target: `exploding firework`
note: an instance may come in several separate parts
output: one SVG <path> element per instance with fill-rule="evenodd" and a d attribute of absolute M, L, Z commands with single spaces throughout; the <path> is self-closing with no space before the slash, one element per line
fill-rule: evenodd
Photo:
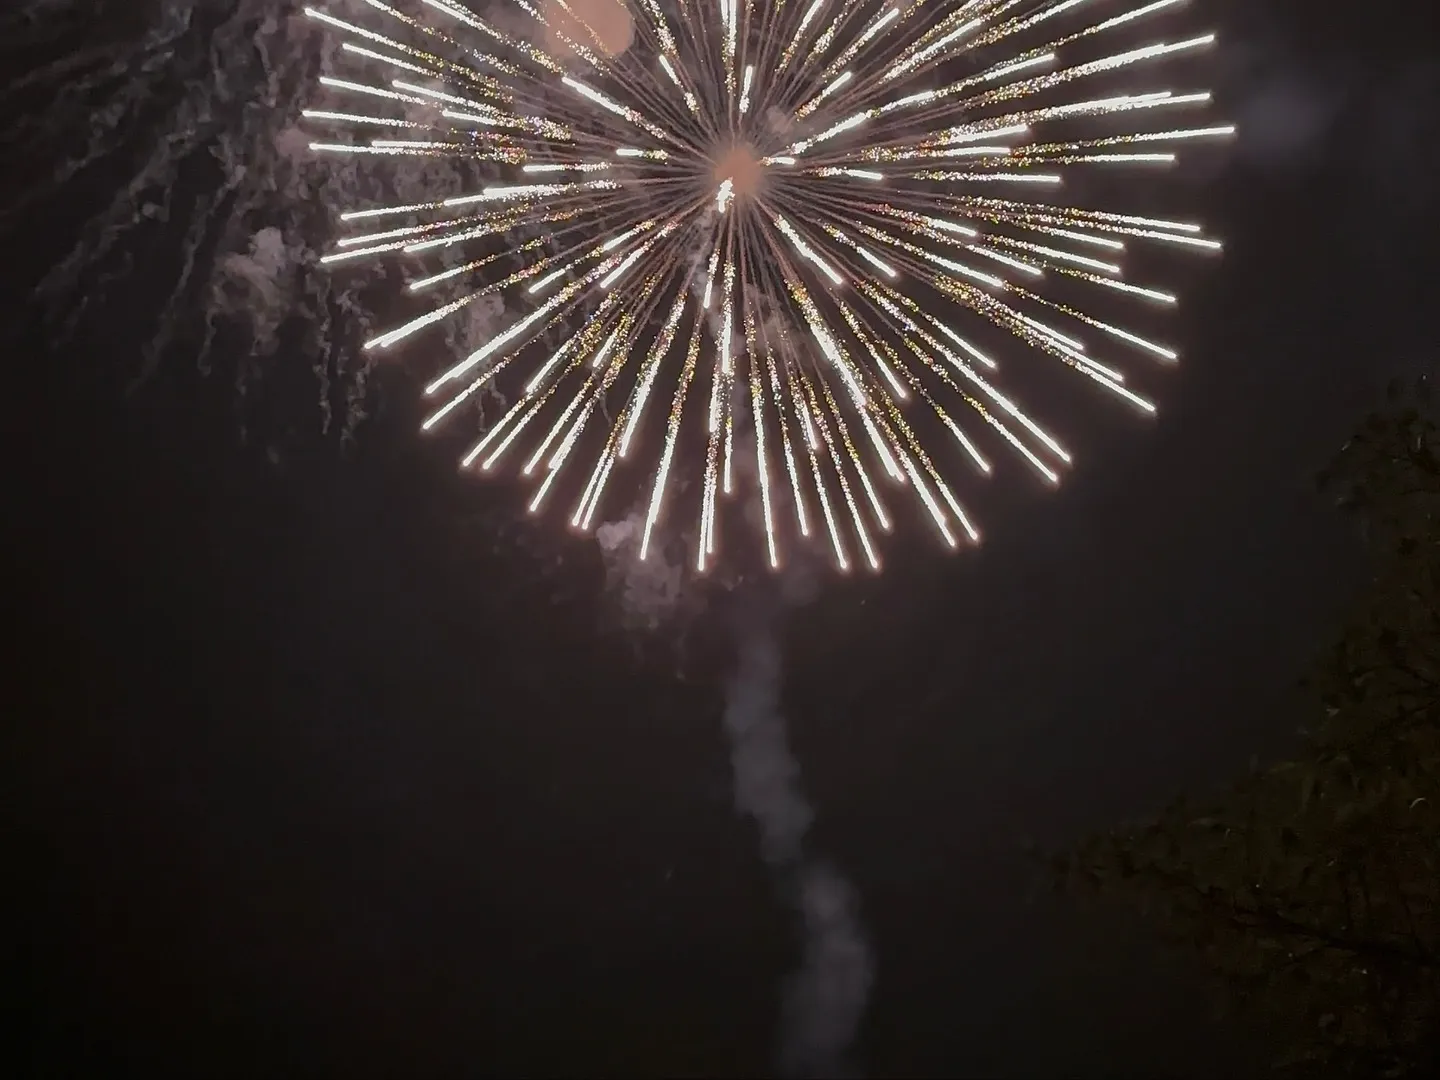
<path fill-rule="evenodd" d="M 1177 146 L 1233 131 L 1192 120 L 1209 93 L 1118 85 L 1211 44 L 1213 34 L 1137 44 L 1185 0 L 499 0 L 481 14 L 455 0 L 423 0 L 419 17 L 374 0 L 306 11 L 344 36 L 346 70 L 321 80 L 335 107 L 305 114 L 375 138 L 313 144 L 330 153 L 437 156 L 477 161 L 475 191 L 431 203 L 349 209 L 340 217 L 357 228 L 326 261 L 400 255 L 447 260 L 409 281 L 410 292 L 456 289 L 424 314 L 367 342 L 367 350 L 388 350 L 484 296 L 503 295 L 512 321 L 427 386 L 438 403 L 426 430 L 456 414 L 507 369 L 519 389 L 463 460 L 488 472 L 513 453 L 524 475 L 539 480 L 530 509 L 573 487 L 572 525 L 588 530 L 618 476 L 646 508 L 641 557 L 664 522 L 694 523 L 696 568 L 714 564 L 720 508 L 743 482 L 758 492 L 767 560 L 778 568 L 785 543 L 819 533 L 840 568 L 880 565 L 877 536 L 893 528 L 893 501 L 907 495 L 950 547 L 979 536 L 955 492 L 956 474 L 991 474 L 990 447 L 1013 453 L 1051 485 L 1072 456 L 1003 389 L 993 338 L 1003 330 L 1028 381 L 1040 360 L 1143 412 L 1155 409 L 1092 343 L 1167 364 L 1177 353 L 1127 327 L 1116 303 L 1174 305 L 1173 294 L 1126 278 L 1120 262 L 1131 245 L 1218 251 L 1197 224 L 1070 205 L 1054 194 L 1074 167 L 1100 171 L 1173 164 Z"/>

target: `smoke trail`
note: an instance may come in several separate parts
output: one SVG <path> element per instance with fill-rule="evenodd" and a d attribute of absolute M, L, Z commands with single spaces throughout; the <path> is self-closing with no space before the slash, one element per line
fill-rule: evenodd
<path fill-rule="evenodd" d="M 826 863 L 806 859 L 803 840 L 814 815 L 800 788 L 798 767 L 788 748 L 785 721 L 780 709 L 781 659 L 773 604 L 753 597 L 743 600 L 735 625 L 738 649 L 736 671 L 727 683 L 724 722 L 731 749 L 737 810 L 754 818 L 760 830 L 762 854 L 803 923 L 803 959 L 801 969 L 786 981 L 779 1064 L 784 1075 L 799 1077 L 837 1077 L 855 1074 L 847 1055 L 865 1005 L 872 976 L 872 956 L 860 925 L 855 894 L 847 882 Z"/>

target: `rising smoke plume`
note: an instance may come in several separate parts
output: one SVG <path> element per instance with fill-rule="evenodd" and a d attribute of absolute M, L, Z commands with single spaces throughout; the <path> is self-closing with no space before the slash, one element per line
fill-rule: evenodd
<path fill-rule="evenodd" d="M 861 925 L 855 891 L 833 866 L 810 855 L 804 843 L 815 814 L 802 790 L 799 766 L 790 750 L 781 700 L 783 665 L 778 629 L 782 606 L 807 600 L 815 585 L 801 559 L 787 571 L 756 586 L 739 586 L 729 593 L 731 633 L 735 646 L 734 668 L 724 687 L 724 728 L 731 755 L 735 810 L 756 822 L 762 855 L 785 902 L 795 911 L 802 940 L 802 965 L 784 982 L 777 1066 L 782 1076 L 839 1078 L 858 1074 L 850 1052 L 873 978 L 872 955 Z M 623 518 L 601 525 L 596 532 L 611 593 L 625 627 L 642 631 L 684 628 L 704 604 L 684 563 L 683 547 L 652 546 L 646 561 L 638 558 L 644 515 L 638 510 Z"/>
<path fill-rule="evenodd" d="M 830 866 L 807 856 L 804 841 L 814 814 L 800 787 L 798 766 L 790 751 L 781 702 L 782 669 L 776 606 L 767 598 L 737 592 L 734 625 L 737 643 L 736 669 L 727 684 L 724 723 L 731 750 L 736 810 L 754 819 L 760 832 L 762 855 L 800 919 L 803 936 L 803 965 L 785 983 L 779 1064 L 784 1075 L 795 1077 L 837 1077 L 855 1074 L 849 1052 L 866 1003 L 873 972 L 871 953 L 860 924 L 854 889 Z"/>

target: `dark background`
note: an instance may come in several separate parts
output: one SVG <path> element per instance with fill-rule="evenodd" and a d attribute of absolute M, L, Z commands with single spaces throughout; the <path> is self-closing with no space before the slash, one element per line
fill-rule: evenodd
<path fill-rule="evenodd" d="M 795 964 L 793 932 L 757 856 L 752 827 L 733 816 L 719 715 L 722 651 L 698 629 L 683 649 L 620 631 L 595 546 L 516 520 L 517 491 L 456 476 L 451 447 L 415 437 L 419 391 L 403 372 L 383 373 L 377 414 L 347 455 L 322 438 L 293 438 L 281 464 L 238 438 L 232 380 L 176 363 L 126 398 L 106 372 L 133 368 L 141 343 L 122 318 L 60 350 L 47 346 L 29 313 L 7 358 L 21 394 L 7 409 L 16 609 L 5 760 L 15 766 L 15 928 L 26 1020 L 19 1072 L 460 1076 L 488 1073 L 755 1073 L 770 1060 L 781 975 Z M 1380 1 L 1360 8 L 1291 2 L 1210 4 L 1222 40 L 1217 96 L 1242 131 L 1228 165 L 1187 182 L 1189 206 L 1227 243 L 1226 255 L 1189 283 L 1176 329 L 1186 360 L 1157 390 L 1157 424 L 1109 409 L 1056 420 L 1082 465 L 1055 496 L 1025 487 L 988 516 L 985 548 L 951 558 L 919 544 L 881 577 L 828 582 L 787 623 L 787 713 L 819 821 L 815 841 L 856 883 L 880 967 L 860 1048 L 872 1075 L 1235 1075 L 1253 1067 L 1256 1040 L 1237 1026 L 1212 1024 L 1198 973 L 1121 922 L 1032 891 L 1022 840 L 1054 844 L 1155 806 L 1183 786 L 1202 791 L 1283 747 L 1300 721 L 1290 689 L 1360 577 L 1353 549 L 1309 481 L 1391 375 L 1434 361 L 1436 120 L 1440 91 L 1432 19 Z M 9 234 L 7 292 L 34 281 L 81 208 L 56 204 Z M 288 396 L 313 401 L 303 363 L 271 380 L 280 425 Z"/>

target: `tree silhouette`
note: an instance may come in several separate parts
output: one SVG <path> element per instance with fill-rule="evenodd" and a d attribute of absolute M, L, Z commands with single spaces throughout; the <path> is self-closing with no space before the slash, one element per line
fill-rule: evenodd
<path fill-rule="evenodd" d="M 1322 476 L 1321 487 L 1361 524 L 1374 570 L 1335 643 L 1320 657 L 1305 685 L 1316 716 L 1295 759 L 1250 774 L 1215 805 L 1201 811 L 1179 798 L 1153 821 L 1092 838 L 1056 860 L 1061 883 L 1138 906 L 1166 935 L 1199 949 L 1238 1005 L 1254 1010 L 1278 1043 L 1278 1065 L 1307 1074 L 1383 1076 L 1440 1075 L 1440 662 L 1440 443 L 1424 379 L 1408 387 L 1392 383 L 1387 406 L 1371 415 Z"/>

